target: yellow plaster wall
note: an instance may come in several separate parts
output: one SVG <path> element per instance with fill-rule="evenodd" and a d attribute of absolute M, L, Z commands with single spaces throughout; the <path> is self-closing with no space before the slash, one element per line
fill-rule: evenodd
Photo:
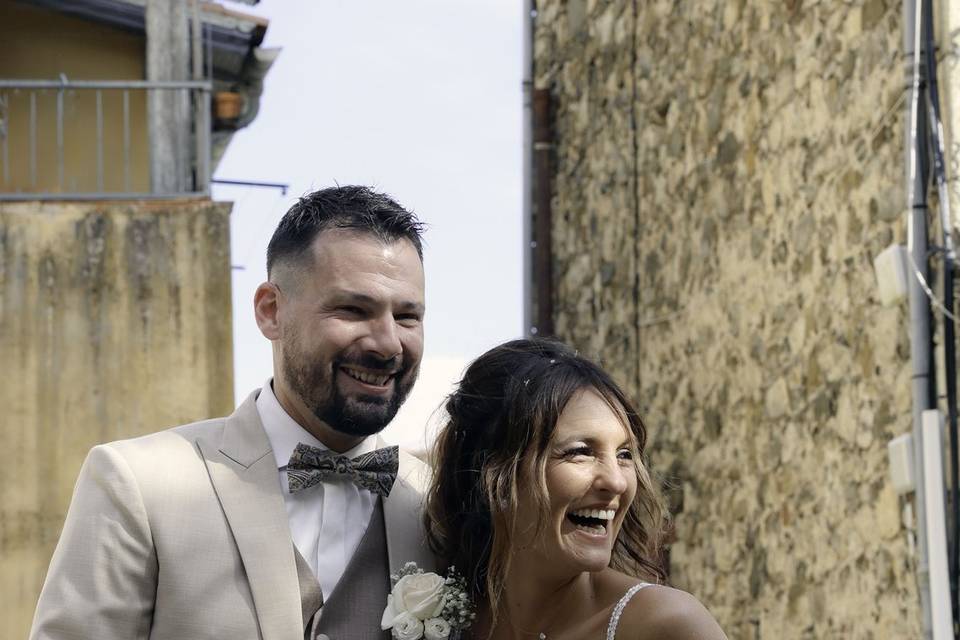
<path fill-rule="evenodd" d="M 233 395 L 229 233 L 230 203 L 194 201 L 143 203 L 0 203 L 0 430 L 6 458 L 0 474 L 0 638 L 26 638 L 47 565 L 58 536 L 79 468 L 88 450 L 97 443 L 140 435 L 177 424 L 229 413 L 234 406 Z"/>
<path fill-rule="evenodd" d="M 9 0 L 0 0 L 0 78 L 53 80 L 64 74 L 71 80 L 143 80 L 145 76 L 145 36 Z M 0 153 L 0 192 L 97 191 L 97 140 L 95 91 L 74 90 L 64 93 L 64 181 L 60 186 L 57 165 L 57 134 L 56 127 L 57 91 L 51 90 L 36 93 L 36 183 L 32 184 L 30 168 L 30 91 L 0 91 L 0 99 L 6 102 L 0 113 L 6 112 L 7 150 Z M 122 91 L 111 90 L 102 92 L 104 191 L 149 191 L 148 155 L 145 94 L 141 89 L 129 92 L 129 184 L 125 179 Z"/>

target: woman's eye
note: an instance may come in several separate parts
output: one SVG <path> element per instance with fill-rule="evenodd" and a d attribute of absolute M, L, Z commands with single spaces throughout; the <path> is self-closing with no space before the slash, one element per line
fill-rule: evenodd
<path fill-rule="evenodd" d="M 621 449 L 617 454 L 619 459 L 626 460 L 633 460 L 634 454 L 632 450 L 628 449 Z"/>
<path fill-rule="evenodd" d="M 584 446 L 580 446 L 569 449 L 564 452 L 564 456 L 567 457 L 588 456 L 592 454 L 592 450 L 588 447 Z"/>

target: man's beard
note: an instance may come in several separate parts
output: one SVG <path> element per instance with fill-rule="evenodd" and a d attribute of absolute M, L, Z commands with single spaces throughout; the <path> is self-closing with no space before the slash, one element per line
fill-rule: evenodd
<path fill-rule="evenodd" d="M 385 360 L 370 354 L 353 357 L 339 356 L 331 363 L 308 364 L 299 354 L 295 356 L 284 349 L 284 375 L 293 392 L 303 401 L 316 417 L 338 432 L 354 436 L 368 436 L 382 431 L 396 415 L 416 380 L 419 369 L 401 361 L 400 356 Z M 343 365 L 353 365 L 370 371 L 387 373 L 397 371 L 392 377 L 393 391 L 388 397 L 364 395 L 344 396 L 336 381 L 337 373 Z"/>

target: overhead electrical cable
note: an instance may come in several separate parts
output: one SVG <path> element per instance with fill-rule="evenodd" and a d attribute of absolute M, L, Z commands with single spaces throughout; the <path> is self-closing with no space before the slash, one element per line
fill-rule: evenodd
<path fill-rule="evenodd" d="M 925 49 L 927 78 L 927 99 L 929 114 L 929 132 L 932 139 L 932 153 L 938 194 L 943 252 L 944 259 L 942 268 L 943 306 L 951 317 L 954 310 L 954 274 L 957 267 L 956 256 L 952 234 L 953 229 L 944 155 L 944 141 L 937 76 L 936 46 L 933 27 L 932 0 L 923 0 Z M 948 540 L 949 548 L 949 575 L 953 620 L 960 619 L 958 607 L 958 583 L 960 579 L 960 494 L 958 490 L 958 460 L 960 456 L 958 449 L 957 370 L 955 323 L 945 319 L 943 323 L 944 341 L 945 383 L 947 402 L 947 417 L 950 463 L 950 491 L 951 503 Z M 955 639 L 958 631 L 956 623 L 953 630 Z"/>

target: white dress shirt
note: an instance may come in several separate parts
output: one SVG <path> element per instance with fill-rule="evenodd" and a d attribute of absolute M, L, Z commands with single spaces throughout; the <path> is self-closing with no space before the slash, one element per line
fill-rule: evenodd
<path fill-rule="evenodd" d="M 358 487 L 349 479 L 333 478 L 293 494 L 289 492 L 286 467 L 297 444 L 302 443 L 323 449 L 329 449 L 293 420 L 281 406 L 272 390 L 272 380 L 265 384 L 257 400 L 257 408 L 276 460 L 281 488 L 288 516 L 293 542 L 318 579 L 325 600 L 329 598 L 344 572 L 365 532 L 376 505 L 377 495 Z M 343 455 L 352 458 L 376 449 L 376 436 L 370 436 Z"/>

